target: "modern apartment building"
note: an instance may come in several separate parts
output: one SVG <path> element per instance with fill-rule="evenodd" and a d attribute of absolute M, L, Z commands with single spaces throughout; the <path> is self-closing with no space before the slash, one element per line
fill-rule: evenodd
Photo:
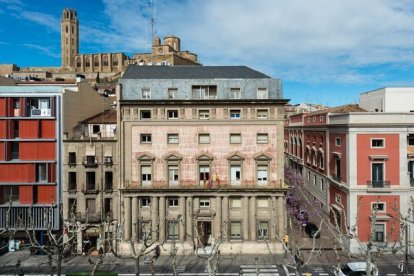
<path fill-rule="evenodd" d="M 58 230 L 61 226 L 60 210 L 62 181 L 62 135 L 71 135 L 79 119 L 96 113 L 102 108 L 100 96 L 89 86 L 85 83 L 62 85 L 27 83 L 23 82 L 13 85 L 0 86 L 0 226 L 1 230 L 20 230 L 16 235 L 17 239 L 25 239 L 24 229 L 36 230 L 39 241 L 44 241 L 44 230 Z"/>
<path fill-rule="evenodd" d="M 129 66 L 121 80 L 117 92 L 119 105 L 118 122 L 120 154 L 120 164 L 121 224 L 123 228 L 123 240 L 120 244 L 120 250 L 126 254 L 131 252 L 130 243 L 132 239 L 139 248 L 146 233 L 155 241 L 168 244 L 174 242 L 179 249 L 179 254 L 188 254 L 199 248 L 209 249 L 220 242 L 220 253 L 257 253 L 282 252 L 281 240 L 285 229 L 285 197 L 283 145 L 283 106 L 288 102 L 282 98 L 281 81 L 244 66 L 157 66 Z M 169 250 L 170 246 L 162 246 L 163 250 Z"/>
<path fill-rule="evenodd" d="M 410 204 L 410 197 L 414 190 L 411 185 L 413 177 L 414 127 L 414 114 L 408 113 L 382 113 L 368 112 L 355 105 L 348 105 L 316 112 L 304 113 L 290 116 L 287 122 L 285 132 L 285 153 L 288 165 L 302 175 L 305 180 L 306 191 L 314 201 L 319 203 L 321 208 L 328 213 L 333 224 L 337 223 L 344 233 L 357 236 L 348 240 L 347 245 L 353 253 L 362 250 L 358 240 L 365 246 L 371 240 L 376 247 L 386 246 L 388 242 L 400 241 L 400 214 L 407 214 Z"/>
<path fill-rule="evenodd" d="M 82 249 L 83 240 L 87 237 L 91 243 L 91 247 L 98 248 L 102 247 L 107 249 L 103 239 L 109 239 L 113 232 L 113 223 L 117 218 L 119 202 L 117 179 L 118 180 L 117 142 L 116 135 L 116 109 L 110 109 L 86 119 L 79 124 L 74 134 L 63 139 L 64 152 L 63 165 L 63 174 L 64 178 L 63 187 L 63 216 L 64 222 L 70 223 L 73 219 L 80 224 L 87 225 L 82 231 L 78 233 L 77 242 L 77 251 L 80 253 Z"/>

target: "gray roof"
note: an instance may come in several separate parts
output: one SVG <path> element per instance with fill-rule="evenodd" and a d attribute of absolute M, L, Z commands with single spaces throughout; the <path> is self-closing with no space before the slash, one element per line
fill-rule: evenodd
<path fill-rule="evenodd" d="M 121 79 L 214 79 L 218 78 L 225 79 L 253 79 L 272 78 L 262 73 L 254 70 L 246 66 L 147 66 L 129 65 Z"/>

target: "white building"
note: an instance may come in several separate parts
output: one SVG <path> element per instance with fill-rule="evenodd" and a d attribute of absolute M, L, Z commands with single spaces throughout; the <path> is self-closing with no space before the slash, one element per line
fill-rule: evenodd
<path fill-rule="evenodd" d="M 365 92 L 360 94 L 360 101 L 359 106 L 364 109 L 371 112 L 409 112 L 414 111 L 414 101 L 409 100 L 414 97 L 414 87 L 387 87 Z"/>

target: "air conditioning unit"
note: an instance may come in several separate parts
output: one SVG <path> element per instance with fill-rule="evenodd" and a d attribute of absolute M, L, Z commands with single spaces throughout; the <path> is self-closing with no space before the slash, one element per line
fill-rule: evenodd
<path fill-rule="evenodd" d="M 41 110 L 39 109 L 31 109 L 31 116 L 41 116 Z"/>

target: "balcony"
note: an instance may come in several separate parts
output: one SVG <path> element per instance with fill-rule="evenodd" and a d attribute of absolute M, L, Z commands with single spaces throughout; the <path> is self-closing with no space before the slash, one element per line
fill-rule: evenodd
<path fill-rule="evenodd" d="M 96 168 L 98 166 L 98 162 L 96 158 L 93 156 L 86 156 L 88 157 L 84 157 L 82 163 L 85 168 Z"/>
<path fill-rule="evenodd" d="M 341 176 L 339 175 L 340 176 L 336 175 L 332 175 L 331 178 L 335 181 L 340 183 L 341 181 Z"/>
<path fill-rule="evenodd" d="M 388 180 L 368 180 L 367 183 L 368 187 L 371 188 L 390 188 L 390 181 Z"/>
<path fill-rule="evenodd" d="M 16 207 L 7 205 L 0 206 L 0 229 L 15 230 L 19 229 L 24 230 L 24 229 L 31 230 L 37 230 L 58 229 L 59 213 L 57 206 L 20 206 Z"/>
<path fill-rule="evenodd" d="M 76 215 L 76 220 L 82 223 L 94 223 L 101 222 L 101 213 L 99 212 L 77 212 Z"/>
<path fill-rule="evenodd" d="M 51 115 L 51 109 L 30 109 L 30 116 L 33 117 L 50 117 Z"/>

